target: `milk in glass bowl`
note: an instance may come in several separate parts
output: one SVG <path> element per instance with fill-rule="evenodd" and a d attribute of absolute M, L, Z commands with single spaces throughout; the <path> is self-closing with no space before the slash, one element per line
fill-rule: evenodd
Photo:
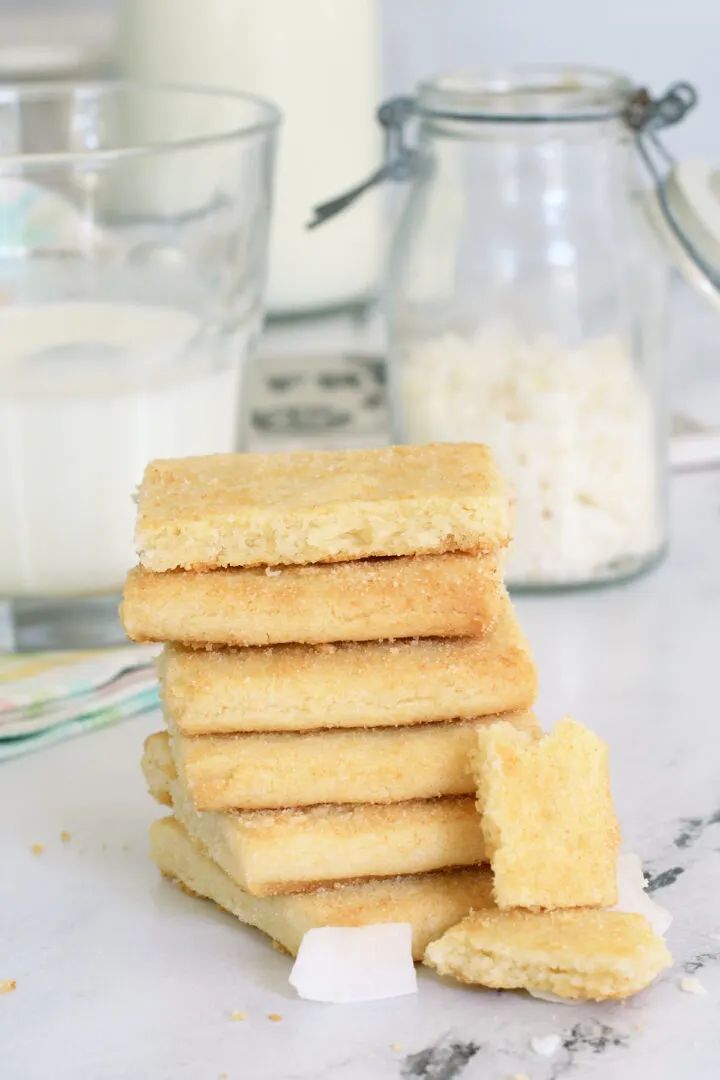
<path fill-rule="evenodd" d="M 277 112 L 270 103 L 238 94 L 109 83 L 83 86 L 42 85 L 0 90 L 0 609 L 0 648 L 13 649 L 102 645 L 122 637 L 116 611 L 122 581 L 133 560 L 133 494 L 149 459 L 236 449 L 244 365 L 261 325 Z"/>

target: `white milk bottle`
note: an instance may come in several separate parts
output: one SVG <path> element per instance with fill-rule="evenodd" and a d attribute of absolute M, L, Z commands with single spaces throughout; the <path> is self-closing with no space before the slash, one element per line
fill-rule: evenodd
<path fill-rule="evenodd" d="M 380 132 L 373 116 L 380 99 L 378 14 L 375 0 L 127 0 L 121 0 L 119 62 L 122 73 L 144 80 L 199 85 L 253 92 L 273 99 L 284 112 L 277 167 L 276 190 L 272 229 L 268 307 L 282 313 L 331 307 L 367 297 L 376 285 L 380 263 L 381 201 L 374 191 L 319 230 L 306 230 L 313 206 L 349 187 L 377 166 Z M 180 183 L 174 193 L 182 199 Z"/>

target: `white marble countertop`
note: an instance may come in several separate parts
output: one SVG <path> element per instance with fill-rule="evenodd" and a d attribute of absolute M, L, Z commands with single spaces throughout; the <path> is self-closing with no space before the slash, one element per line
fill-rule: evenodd
<path fill-rule="evenodd" d="M 156 716 L 121 725 L 0 766 L 0 979 L 17 979 L 17 991 L 0 997 L 0 1076 L 5 1080 L 214 1080 L 225 1075 L 232 1080 L 496 1080 L 523 1073 L 532 1080 L 572 1077 L 669 1080 L 720 1077 L 720 746 L 717 739 L 720 626 L 720 472 L 684 474 L 674 480 L 674 537 L 670 557 L 656 572 L 627 586 L 590 592 L 519 599 L 519 610 L 537 654 L 542 680 L 540 715 L 549 724 L 567 710 L 597 729 L 611 744 L 613 784 L 627 848 L 641 853 L 658 898 L 676 914 L 668 939 L 677 963 L 653 987 L 624 1005 L 555 1006 L 516 994 L 463 989 L 421 972 L 418 996 L 358 1006 L 328 1006 L 299 1001 L 286 981 L 290 963 L 259 934 L 161 880 L 148 858 L 147 826 L 158 811 L 146 794 L 138 765 L 142 738 L 159 724 Z M 562 1047 L 549 1059 L 530 1050 L 531 1036 L 559 1033 Z M 696 972 L 708 993 L 699 997 L 678 990 L 684 972 Z M 247 1013 L 244 1023 L 229 1020 L 232 1009 Z M 29 850 L 34 842 L 46 845 L 40 856 Z"/>

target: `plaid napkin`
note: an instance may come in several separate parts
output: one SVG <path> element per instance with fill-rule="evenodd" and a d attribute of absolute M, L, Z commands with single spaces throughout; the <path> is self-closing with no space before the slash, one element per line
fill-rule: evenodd
<path fill-rule="evenodd" d="M 5 760 L 141 713 L 158 706 L 157 681 L 154 661 L 158 646 L 127 646 L 122 648 L 85 652 L 60 652 L 0 657 L 0 761 Z"/>

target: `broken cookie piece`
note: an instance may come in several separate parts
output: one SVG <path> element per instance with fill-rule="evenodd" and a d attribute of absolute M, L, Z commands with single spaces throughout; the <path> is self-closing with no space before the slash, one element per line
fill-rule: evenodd
<path fill-rule="evenodd" d="M 484 840 L 494 874 L 494 898 L 499 908 L 549 909 L 614 905 L 617 899 L 616 864 L 619 842 L 619 831 L 610 792 L 607 747 L 594 733 L 570 719 L 564 719 L 546 736 L 539 738 L 502 721 L 478 730 L 473 766 Z"/>
<path fill-rule="evenodd" d="M 615 911 L 579 909 L 547 912 L 485 910 L 472 913 L 427 947 L 423 961 L 442 975 L 449 975 L 462 982 L 500 989 L 522 989 L 553 994 L 573 1000 L 600 1000 L 625 998 L 645 988 L 672 960 L 662 939 L 655 934 L 644 917 Z"/>

